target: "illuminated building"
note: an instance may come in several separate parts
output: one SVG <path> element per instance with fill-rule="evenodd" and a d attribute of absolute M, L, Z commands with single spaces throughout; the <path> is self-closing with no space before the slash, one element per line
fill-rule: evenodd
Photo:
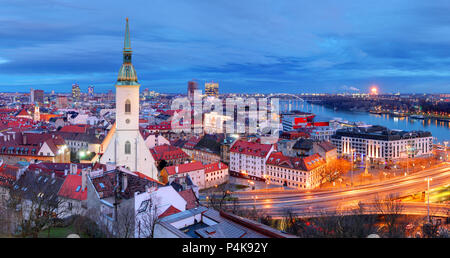
<path fill-rule="evenodd" d="M 416 150 L 414 151 L 416 152 L 407 154 L 411 157 L 420 156 L 427 156 L 432 154 L 433 144 L 433 138 L 430 132 L 422 131 L 413 131 L 409 132 L 397 130 L 389 130 L 388 128 L 380 126 L 372 126 L 368 127 L 351 127 L 337 130 L 335 135 L 331 136 L 331 141 L 337 148 L 338 154 L 345 155 L 355 155 L 364 159 L 368 158 L 374 160 L 385 160 L 387 161 L 394 160 L 406 157 L 405 154 L 408 148 Z"/>
<path fill-rule="evenodd" d="M 75 83 L 76 84 L 72 84 L 72 96 L 73 100 L 77 101 L 77 99 L 78 101 L 81 95 L 81 91 L 79 85 Z"/>
<path fill-rule="evenodd" d="M 212 96 L 218 98 L 219 94 L 219 84 L 217 83 L 211 82 L 209 83 L 205 83 L 205 95 L 208 96 Z"/>
<path fill-rule="evenodd" d="M 194 80 L 188 82 L 188 93 L 187 91 L 188 98 L 189 100 L 193 100 L 194 96 L 194 93 L 197 89 L 198 91 L 198 83 Z"/>
<path fill-rule="evenodd" d="M 94 95 L 94 86 L 93 85 L 89 85 L 88 90 L 88 95 L 89 97 L 93 97 Z"/>
<path fill-rule="evenodd" d="M 35 103 L 37 102 L 42 104 L 43 102 L 44 104 L 44 91 L 42 90 L 37 90 L 31 89 L 30 92 L 30 103 Z"/>

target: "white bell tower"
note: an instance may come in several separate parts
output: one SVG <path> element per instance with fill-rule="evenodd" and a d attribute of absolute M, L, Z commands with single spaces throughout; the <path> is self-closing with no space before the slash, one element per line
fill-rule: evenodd
<path fill-rule="evenodd" d="M 132 53 L 130 44 L 129 33 L 128 18 L 127 17 L 123 55 L 123 63 L 119 71 L 116 87 L 116 113 L 115 132 L 100 160 L 100 164 L 113 163 L 119 166 L 124 166 L 133 172 L 140 172 L 154 179 L 158 180 L 158 172 L 153 158 L 139 130 L 139 91 L 140 85 L 137 80 L 137 75 L 131 61 Z"/>

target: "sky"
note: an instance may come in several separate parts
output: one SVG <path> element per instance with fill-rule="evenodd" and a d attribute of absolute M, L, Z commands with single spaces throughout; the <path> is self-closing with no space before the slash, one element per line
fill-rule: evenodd
<path fill-rule="evenodd" d="M 20 0 L 0 1 L 0 92 L 28 92 L 30 88 L 69 93 L 72 83 L 78 83 L 85 93 L 91 83 L 97 93 L 113 90 L 122 61 L 122 51 L 126 17 L 129 17 L 133 61 L 142 90 L 146 88 L 163 93 L 185 93 L 188 80 L 195 79 L 202 85 L 208 81 L 218 82 L 220 93 L 305 93 L 368 92 L 372 85 L 377 85 L 381 93 L 450 93 L 450 0 L 419 1 L 411 0 L 368 1 L 324 0 L 319 1 L 215 0 L 153 0 L 131 1 L 79 0 L 75 1 L 57 0 Z"/>

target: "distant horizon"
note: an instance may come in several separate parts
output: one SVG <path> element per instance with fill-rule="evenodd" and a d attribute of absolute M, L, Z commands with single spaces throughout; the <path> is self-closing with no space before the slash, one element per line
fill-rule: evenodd
<path fill-rule="evenodd" d="M 219 92 L 219 95 L 226 94 L 292 94 L 296 95 L 301 94 L 368 94 L 371 92 L 367 91 L 368 92 L 297 92 L 299 93 L 291 92 L 254 92 L 250 93 L 242 92 Z M 400 93 L 400 94 L 415 95 L 433 95 L 450 94 L 450 90 L 449 92 L 435 92 L 431 93 L 417 92 L 382 92 L 377 95 L 390 95 Z M 154 89 L 148 88 L 149 91 L 153 91 L 157 93 L 166 94 L 182 94 L 187 95 L 187 89 L 184 89 L 184 92 L 160 92 Z M 4 91 L 0 90 L 0 93 L 14 93 L 25 94 L 30 93 L 31 88 L 27 91 Z M 66 91 L 56 91 L 55 89 L 55 94 L 71 94 L 71 88 Z M 97 91 L 94 84 L 94 94 L 105 94 L 109 91 Z M 81 93 L 87 94 L 87 88 L 89 84 L 84 92 L 82 87 L 80 85 Z M 52 90 L 44 90 L 45 94 L 51 94 Z M 140 93 L 141 93 L 146 89 L 141 86 Z M 43 90 L 42 88 L 32 88 L 35 90 Z M 115 93 L 115 87 L 110 89 Z"/>

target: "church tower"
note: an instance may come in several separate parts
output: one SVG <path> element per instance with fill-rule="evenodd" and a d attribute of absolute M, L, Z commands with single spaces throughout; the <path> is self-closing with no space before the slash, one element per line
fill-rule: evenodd
<path fill-rule="evenodd" d="M 116 118 L 114 131 L 114 135 L 110 140 L 106 149 L 100 160 L 102 164 L 110 163 L 119 166 L 124 166 L 133 172 L 140 172 L 148 176 L 157 180 L 157 169 L 153 158 L 139 130 L 139 91 L 140 85 L 138 82 L 136 72 L 132 63 L 132 52 L 130 42 L 129 26 L 127 17 L 126 22 L 125 36 L 123 54 L 123 63 L 120 69 L 115 87 L 116 87 Z"/>
<path fill-rule="evenodd" d="M 139 91 L 140 85 L 137 80 L 137 75 L 132 62 L 132 52 L 130 44 L 129 31 L 128 19 L 127 17 L 123 54 L 123 63 L 119 71 L 116 87 L 116 130 L 118 131 L 125 130 L 123 131 L 132 130 L 139 130 Z"/>
<path fill-rule="evenodd" d="M 36 122 L 40 121 L 40 111 L 38 103 L 36 102 L 34 107 L 33 120 Z"/>

